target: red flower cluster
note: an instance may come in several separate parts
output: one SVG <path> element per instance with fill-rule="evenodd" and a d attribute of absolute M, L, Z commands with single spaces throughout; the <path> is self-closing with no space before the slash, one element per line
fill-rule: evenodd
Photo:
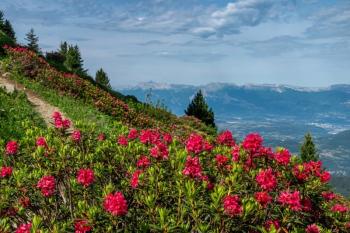
<path fill-rule="evenodd" d="M 44 176 L 38 181 L 37 186 L 41 191 L 42 195 L 46 197 L 49 197 L 53 195 L 55 191 L 55 187 L 56 183 L 55 178 L 52 176 Z"/>
<path fill-rule="evenodd" d="M 106 137 L 104 133 L 100 133 L 97 138 L 98 141 L 103 141 L 107 138 Z"/>
<path fill-rule="evenodd" d="M 233 161 L 238 162 L 240 158 L 240 147 L 237 145 L 233 147 L 233 149 L 231 153 Z"/>
<path fill-rule="evenodd" d="M 138 131 L 137 130 L 133 128 L 134 129 L 130 129 L 128 136 L 129 141 L 130 140 L 133 140 L 137 138 L 138 136 Z"/>
<path fill-rule="evenodd" d="M 154 147 L 150 149 L 150 153 L 152 157 L 159 159 L 167 159 L 169 155 L 169 152 L 167 146 L 160 142 L 158 142 Z"/>
<path fill-rule="evenodd" d="M 142 130 L 139 137 L 141 143 L 146 144 L 155 144 L 160 141 L 160 135 L 157 131 L 149 129 L 145 130 Z"/>
<path fill-rule="evenodd" d="M 267 192 L 258 192 L 254 194 L 256 201 L 260 203 L 261 205 L 265 207 L 271 202 L 272 198 Z"/>
<path fill-rule="evenodd" d="M 36 141 L 36 146 L 38 147 L 42 147 L 47 148 L 47 143 L 45 138 L 43 137 L 38 137 Z"/>
<path fill-rule="evenodd" d="M 16 141 L 9 141 L 6 145 L 6 152 L 5 150 L 6 155 L 15 155 L 17 153 L 18 149 L 18 145 Z"/>
<path fill-rule="evenodd" d="M 333 199 L 337 198 L 337 195 L 330 191 L 331 192 L 322 192 L 322 194 L 321 194 L 323 198 L 327 201 L 333 200 Z"/>
<path fill-rule="evenodd" d="M 231 147 L 235 145 L 235 141 L 234 140 L 231 132 L 227 130 L 218 135 L 217 139 L 217 143 L 221 145 L 231 146 L 229 147 Z"/>
<path fill-rule="evenodd" d="M 346 206 L 339 204 L 335 204 L 331 209 L 331 211 L 335 212 L 344 213 L 348 211 L 349 210 Z"/>
<path fill-rule="evenodd" d="M 117 192 L 114 194 L 109 194 L 105 197 L 103 205 L 105 210 L 115 216 L 121 216 L 127 214 L 128 209 L 126 200 L 121 192 Z"/>
<path fill-rule="evenodd" d="M 88 169 L 79 169 L 79 170 L 77 174 L 77 182 L 86 187 L 90 186 L 94 181 L 95 177 L 94 176 L 94 171 L 92 169 L 86 168 Z"/>
<path fill-rule="evenodd" d="M 192 133 L 186 142 L 186 149 L 188 153 L 191 153 L 198 154 L 204 151 L 209 151 L 212 149 L 212 145 L 211 145 L 206 141 L 204 140 L 202 136 L 194 133 Z"/>
<path fill-rule="evenodd" d="M 81 140 L 81 132 L 78 130 L 74 130 L 72 133 L 71 137 L 74 142 L 80 142 Z"/>
<path fill-rule="evenodd" d="M 267 170 L 261 170 L 258 174 L 257 173 L 256 180 L 260 187 L 264 190 L 269 191 L 273 190 L 276 186 L 277 185 L 277 181 L 273 171 L 272 168 L 268 168 Z"/>
<path fill-rule="evenodd" d="M 171 142 L 172 143 L 173 140 L 171 134 L 167 133 L 166 133 L 164 134 L 163 135 L 163 140 L 168 146 Z"/>
<path fill-rule="evenodd" d="M 135 189 L 136 188 L 138 187 L 139 183 L 139 177 L 142 173 L 142 170 L 136 170 L 132 175 L 131 182 L 130 180 L 131 187 Z"/>
<path fill-rule="evenodd" d="M 137 163 L 137 167 L 144 168 L 148 167 L 150 164 L 150 159 L 149 161 L 148 157 L 144 156 L 142 156 L 138 159 Z"/>
<path fill-rule="evenodd" d="M 183 175 L 188 176 L 192 178 L 202 178 L 202 168 L 200 164 L 200 161 L 198 157 L 194 157 L 188 156 L 186 160 L 185 167 L 183 171 L 182 170 Z"/>
<path fill-rule="evenodd" d="M 306 229 L 306 233 L 320 233 L 320 231 L 319 227 L 315 224 L 310 224 L 312 225 L 308 225 Z"/>
<path fill-rule="evenodd" d="M 215 159 L 217 164 L 217 166 L 221 167 L 225 166 L 228 162 L 229 160 L 226 156 L 222 155 L 216 155 Z"/>
<path fill-rule="evenodd" d="M 278 198 L 278 200 L 282 205 L 286 206 L 295 211 L 299 211 L 303 208 L 302 207 L 300 200 L 300 196 L 299 191 L 290 192 L 288 191 L 283 191 L 285 192 L 281 192 Z"/>
<path fill-rule="evenodd" d="M 240 203 L 240 199 L 238 195 L 228 195 L 224 198 L 223 203 L 225 213 L 233 217 L 234 216 L 239 215 L 243 212 L 243 208 Z"/>
<path fill-rule="evenodd" d="M 281 150 L 277 152 L 276 151 L 275 157 L 275 161 L 276 159 L 277 163 L 285 166 L 289 164 L 291 156 L 290 152 L 286 149 L 283 149 Z"/>
<path fill-rule="evenodd" d="M 312 161 L 301 164 L 298 164 L 294 166 L 293 171 L 292 171 L 294 176 L 299 180 L 302 181 L 306 181 L 309 177 L 313 175 L 320 178 L 320 181 L 324 183 L 328 182 L 331 178 L 331 176 L 329 172 L 327 171 L 322 171 L 322 165 L 321 161 L 315 162 L 316 161 Z"/>
<path fill-rule="evenodd" d="M 79 219 L 81 220 L 76 220 L 74 224 L 75 232 L 76 233 L 87 233 L 91 231 L 92 229 L 92 228 L 89 224 L 87 220 L 83 220 Z"/>
<path fill-rule="evenodd" d="M 53 117 L 55 127 L 58 129 L 68 129 L 70 127 L 71 123 L 68 119 L 63 119 L 61 113 L 57 112 L 54 112 L 52 117 Z"/>
<path fill-rule="evenodd" d="M 119 136 L 118 139 L 118 144 L 122 146 L 127 146 L 128 145 L 128 141 L 126 137 L 122 135 L 123 136 Z"/>
<path fill-rule="evenodd" d="M 246 136 L 242 144 L 243 148 L 248 151 L 251 155 L 254 155 L 259 152 L 260 148 L 262 147 L 263 139 L 258 133 L 251 133 Z"/>
<path fill-rule="evenodd" d="M 32 225 L 31 223 L 26 223 L 28 224 L 22 224 L 16 229 L 15 233 L 31 233 L 31 229 Z"/>
<path fill-rule="evenodd" d="M 12 175 L 12 171 L 13 171 L 12 167 L 3 166 L 2 168 L 1 166 L 0 173 L 0 177 L 4 178 L 6 177 L 10 177 Z"/>
<path fill-rule="evenodd" d="M 27 208 L 31 203 L 30 199 L 28 198 L 30 197 L 23 197 L 19 199 L 19 201 L 20 205 L 24 208 Z"/>

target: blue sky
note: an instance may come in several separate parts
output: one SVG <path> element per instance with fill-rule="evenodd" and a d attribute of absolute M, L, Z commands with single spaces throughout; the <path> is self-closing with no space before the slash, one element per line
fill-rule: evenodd
<path fill-rule="evenodd" d="M 270 83 L 317 87 L 340 83 L 350 84 L 350 0 L 344 0 L 215 0 L 54 0 L 0 0 L 0 7 L 13 24 L 19 41 L 23 42 L 24 35 L 32 26 L 40 39 L 40 46 L 45 51 L 56 50 L 60 42 L 65 40 L 73 44 L 79 44 L 86 66 L 93 75 L 98 68 L 103 67 L 109 75 L 113 86 L 131 85 L 147 81 L 190 84 L 203 84 L 213 82 L 230 82 L 238 84 L 255 83 Z"/>

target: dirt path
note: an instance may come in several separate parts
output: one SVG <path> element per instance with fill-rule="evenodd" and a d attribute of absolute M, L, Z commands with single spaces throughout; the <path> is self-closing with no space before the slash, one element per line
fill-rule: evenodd
<path fill-rule="evenodd" d="M 7 91 L 8 92 L 12 92 L 15 90 L 23 91 L 27 96 L 28 100 L 32 103 L 35 109 L 41 116 L 44 120 L 46 122 L 47 126 L 51 126 L 52 118 L 52 114 L 57 111 L 57 112 L 61 112 L 63 117 L 66 118 L 59 108 L 53 106 L 45 101 L 39 96 L 33 92 L 29 90 L 26 89 L 23 85 L 16 82 L 7 77 L 11 74 L 7 73 L 5 73 L 0 76 L 0 87 L 5 87 Z M 69 129 L 72 130 L 73 128 Z"/>

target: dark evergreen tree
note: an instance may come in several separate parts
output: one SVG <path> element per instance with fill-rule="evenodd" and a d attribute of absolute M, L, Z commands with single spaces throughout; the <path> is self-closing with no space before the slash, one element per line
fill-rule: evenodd
<path fill-rule="evenodd" d="M 3 30 L 3 26 L 5 23 L 4 15 L 3 11 L 0 10 L 0 30 Z"/>
<path fill-rule="evenodd" d="M 31 50 L 37 53 L 40 53 L 39 45 L 38 44 L 39 38 L 35 35 L 33 27 L 26 35 L 25 41 L 26 39 L 28 42 L 27 47 Z"/>
<path fill-rule="evenodd" d="M 316 148 L 311 135 L 310 133 L 307 133 L 305 136 L 303 145 L 301 147 L 301 158 L 304 162 L 313 161 L 318 161 L 319 159 Z"/>
<path fill-rule="evenodd" d="M 102 68 L 100 69 L 96 72 L 96 76 L 95 78 L 96 82 L 109 89 L 111 89 L 110 81 L 107 74 L 106 73 Z"/>
<path fill-rule="evenodd" d="M 68 45 L 66 41 L 65 41 L 61 43 L 60 46 L 59 52 L 62 56 L 66 56 L 68 49 Z"/>
<path fill-rule="evenodd" d="M 193 116 L 197 118 L 209 126 L 215 127 L 215 124 L 214 113 L 212 109 L 213 108 L 209 108 L 205 100 L 201 90 L 199 90 L 185 111 L 185 114 L 189 116 Z"/>
<path fill-rule="evenodd" d="M 4 33 L 5 33 L 14 41 L 16 41 L 16 38 L 14 30 L 9 20 L 5 20 L 3 27 L 3 29 L 2 29 Z"/>
<path fill-rule="evenodd" d="M 68 48 L 65 58 L 64 65 L 69 71 L 79 75 L 86 76 L 87 74 L 87 70 L 83 69 L 83 60 L 78 46 L 77 45 L 73 46 L 69 45 Z"/>

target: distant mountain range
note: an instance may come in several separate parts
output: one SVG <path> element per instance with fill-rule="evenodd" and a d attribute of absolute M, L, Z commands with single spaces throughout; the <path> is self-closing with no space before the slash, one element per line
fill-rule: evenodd
<path fill-rule="evenodd" d="M 311 132 L 315 138 L 321 157 L 327 168 L 331 169 L 334 174 L 341 176 L 350 176 L 350 85 L 343 84 L 322 88 L 309 88 L 284 85 L 237 85 L 229 83 L 213 83 L 201 86 L 182 85 L 148 82 L 133 86 L 119 89 L 123 94 L 134 95 L 142 101 L 162 102 L 169 110 L 178 115 L 183 115 L 185 109 L 198 89 L 202 89 L 208 103 L 214 110 L 217 124 L 220 129 L 231 129 L 237 138 L 242 139 L 248 132 L 260 132 L 264 137 L 267 145 L 283 145 L 295 153 L 299 153 L 300 145 L 306 132 Z"/>

